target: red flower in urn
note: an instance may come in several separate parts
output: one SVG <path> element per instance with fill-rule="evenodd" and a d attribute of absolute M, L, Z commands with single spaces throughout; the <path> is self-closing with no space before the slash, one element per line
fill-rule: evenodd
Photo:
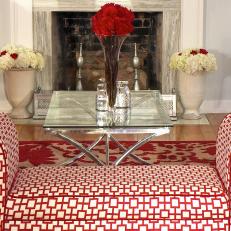
<path fill-rule="evenodd" d="M 209 52 L 205 49 L 201 49 L 199 50 L 200 54 L 202 54 L 207 55 L 208 53 Z"/>
<path fill-rule="evenodd" d="M 99 39 L 104 50 L 105 60 L 105 77 L 106 87 L 108 98 L 109 107 L 113 108 L 115 102 L 117 91 L 116 87 L 116 83 L 118 71 L 118 62 L 120 49 L 124 40 L 129 33 L 133 32 L 134 28 L 133 24 L 134 18 L 134 13 L 127 9 L 127 8 L 117 4 L 112 3 L 108 3 L 101 7 L 101 8 L 92 18 L 92 29 Z"/>
<path fill-rule="evenodd" d="M 0 53 L 0 57 L 6 54 L 8 52 L 5 50 L 1 52 Z"/>
<path fill-rule="evenodd" d="M 10 55 L 15 61 L 17 59 L 18 55 L 17 53 L 13 53 Z"/>

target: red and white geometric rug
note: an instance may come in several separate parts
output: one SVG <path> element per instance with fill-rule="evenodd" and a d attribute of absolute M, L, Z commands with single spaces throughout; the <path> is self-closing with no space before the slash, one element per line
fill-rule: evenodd
<path fill-rule="evenodd" d="M 178 163 L 182 164 L 201 163 L 215 165 L 215 154 L 216 150 L 215 145 L 215 141 L 152 141 L 142 146 L 139 150 L 134 151 L 135 154 L 153 164 L 158 163 Z M 44 164 L 58 164 L 72 157 L 81 152 L 65 141 L 21 141 L 19 146 L 20 154 L 20 167 L 24 168 L 27 167 L 36 166 Z M 121 152 L 119 148 L 114 144 L 110 142 L 110 161 L 113 162 L 120 156 Z M 100 159 L 105 160 L 105 147 L 103 141 L 94 148 L 94 152 Z M 76 161 L 74 165 L 95 165 L 95 163 L 85 155 L 77 161 Z M 129 157 L 120 164 L 127 165 L 139 164 Z M 125 147 L 129 147 L 134 142 L 130 141 L 123 141 L 122 143 Z M 85 148 L 92 143 L 90 142 L 84 142 Z"/>

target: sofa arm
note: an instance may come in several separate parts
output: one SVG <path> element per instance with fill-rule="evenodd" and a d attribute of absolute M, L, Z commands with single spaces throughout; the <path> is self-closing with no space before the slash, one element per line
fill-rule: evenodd
<path fill-rule="evenodd" d="M 230 183 L 231 159 L 230 161 L 231 155 L 231 114 L 230 112 L 223 120 L 219 128 L 218 133 L 216 145 L 216 167 L 222 180 L 227 191 L 230 191 L 230 187 L 231 187 Z"/>
<path fill-rule="evenodd" d="M 6 154 L 4 150 L 3 145 L 0 139 L 0 230 L 3 230 L 4 213 L 6 201 L 6 185 L 7 173 L 6 168 L 7 170 L 6 161 Z"/>
<path fill-rule="evenodd" d="M 2 228 L 3 223 L 4 209 L 7 196 L 8 192 L 9 191 L 14 180 L 16 174 L 18 170 L 19 156 L 18 157 L 19 152 L 19 148 L 17 132 L 15 126 L 10 118 L 4 113 L 0 113 L 0 228 Z"/>
<path fill-rule="evenodd" d="M 7 192 L 10 188 L 14 179 L 15 175 L 16 174 L 18 170 L 19 158 L 19 147 L 18 136 L 17 131 L 13 122 L 5 113 L 0 113 L 0 144 L 2 148 L 2 158 L 5 159 L 6 163 L 6 175 L 5 180 L 6 186 L 6 190 Z"/>

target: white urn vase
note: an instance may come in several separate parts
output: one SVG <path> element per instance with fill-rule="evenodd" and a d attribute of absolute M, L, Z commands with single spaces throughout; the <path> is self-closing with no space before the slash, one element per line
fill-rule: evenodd
<path fill-rule="evenodd" d="M 27 108 L 30 103 L 32 99 L 35 85 L 35 79 L 34 70 L 30 69 L 26 69 L 28 70 L 13 70 L 5 71 L 4 74 L 4 83 L 6 96 L 8 100 L 12 107 L 12 112 L 11 110 L 10 116 L 13 118 L 30 118 L 32 115 L 28 110 Z"/>
<path fill-rule="evenodd" d="M 201 104 L 202 104 L 204 97 L 205 81 L 206 77 L 200 72 L 197 73 L 192 75 L 193 74 L 180 73 L 178 80 L 178 91 L 183 108 L 183 112 L 182 117 L 184 119 L 192 119 L 190 120 L 196 119 L 200 119 L 201 117 L 199 110 Z"/>

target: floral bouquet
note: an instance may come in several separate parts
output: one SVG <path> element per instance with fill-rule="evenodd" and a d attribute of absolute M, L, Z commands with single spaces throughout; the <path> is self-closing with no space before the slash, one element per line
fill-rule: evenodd
<path fill-rule="evenodd" d="M 24 46 L 9 45 L 9 44 L 5 46 L 0 50 L 0 70 L 4 71 L 9 70 L 17 69 L 21 70 L 28 69 L 42 70 L 44 66 L 44 60 L 42 55 L 38 52 L 31 50 L 33 49 L 22 47 Z"/>
<path fill-rule="evenodd" d="M 120 49 L 124 40 L 128 34 L 132 32 L 134 28 L 133 24 L 134 16 L 133 12 L 122 6 L 117 4 L 112 3 L 108 3 L 101 7 L 101 8 L 92 18 L 92 29 L 99 39 L 104 50 L 105 60 L 105 79 L 109 105 L 111 109 L 114 106 L 117 92 L 116 85 L 117 76 L 118 72 L 118 62 Z"/>
<path fill-rule="evenodd" d="M 133 31 L 134 29 L 133 22 L 134 18 L 134 14 L 129 10 L 127 8 L 117 4 L 112 3 L 108 3 L 101 7 L 101 8 L 92 18 L 92 29 L 95 34 L 99 36 L 106 37 L 104 36 L 122 35 L 126 35 Z"/>
<path fill-rule="evenodd" d="M 184 72 L 188 74 L 194 74 L 198 72 L 205 71 L 213 71 L 217 69 L 216 59 L 214 55 L 213 54 L 209 54 L 207 50 L 203 49 L 186 49 L 185 51 L 179 52 L 173 54 L 170 60 L 170 68 Z"/>

